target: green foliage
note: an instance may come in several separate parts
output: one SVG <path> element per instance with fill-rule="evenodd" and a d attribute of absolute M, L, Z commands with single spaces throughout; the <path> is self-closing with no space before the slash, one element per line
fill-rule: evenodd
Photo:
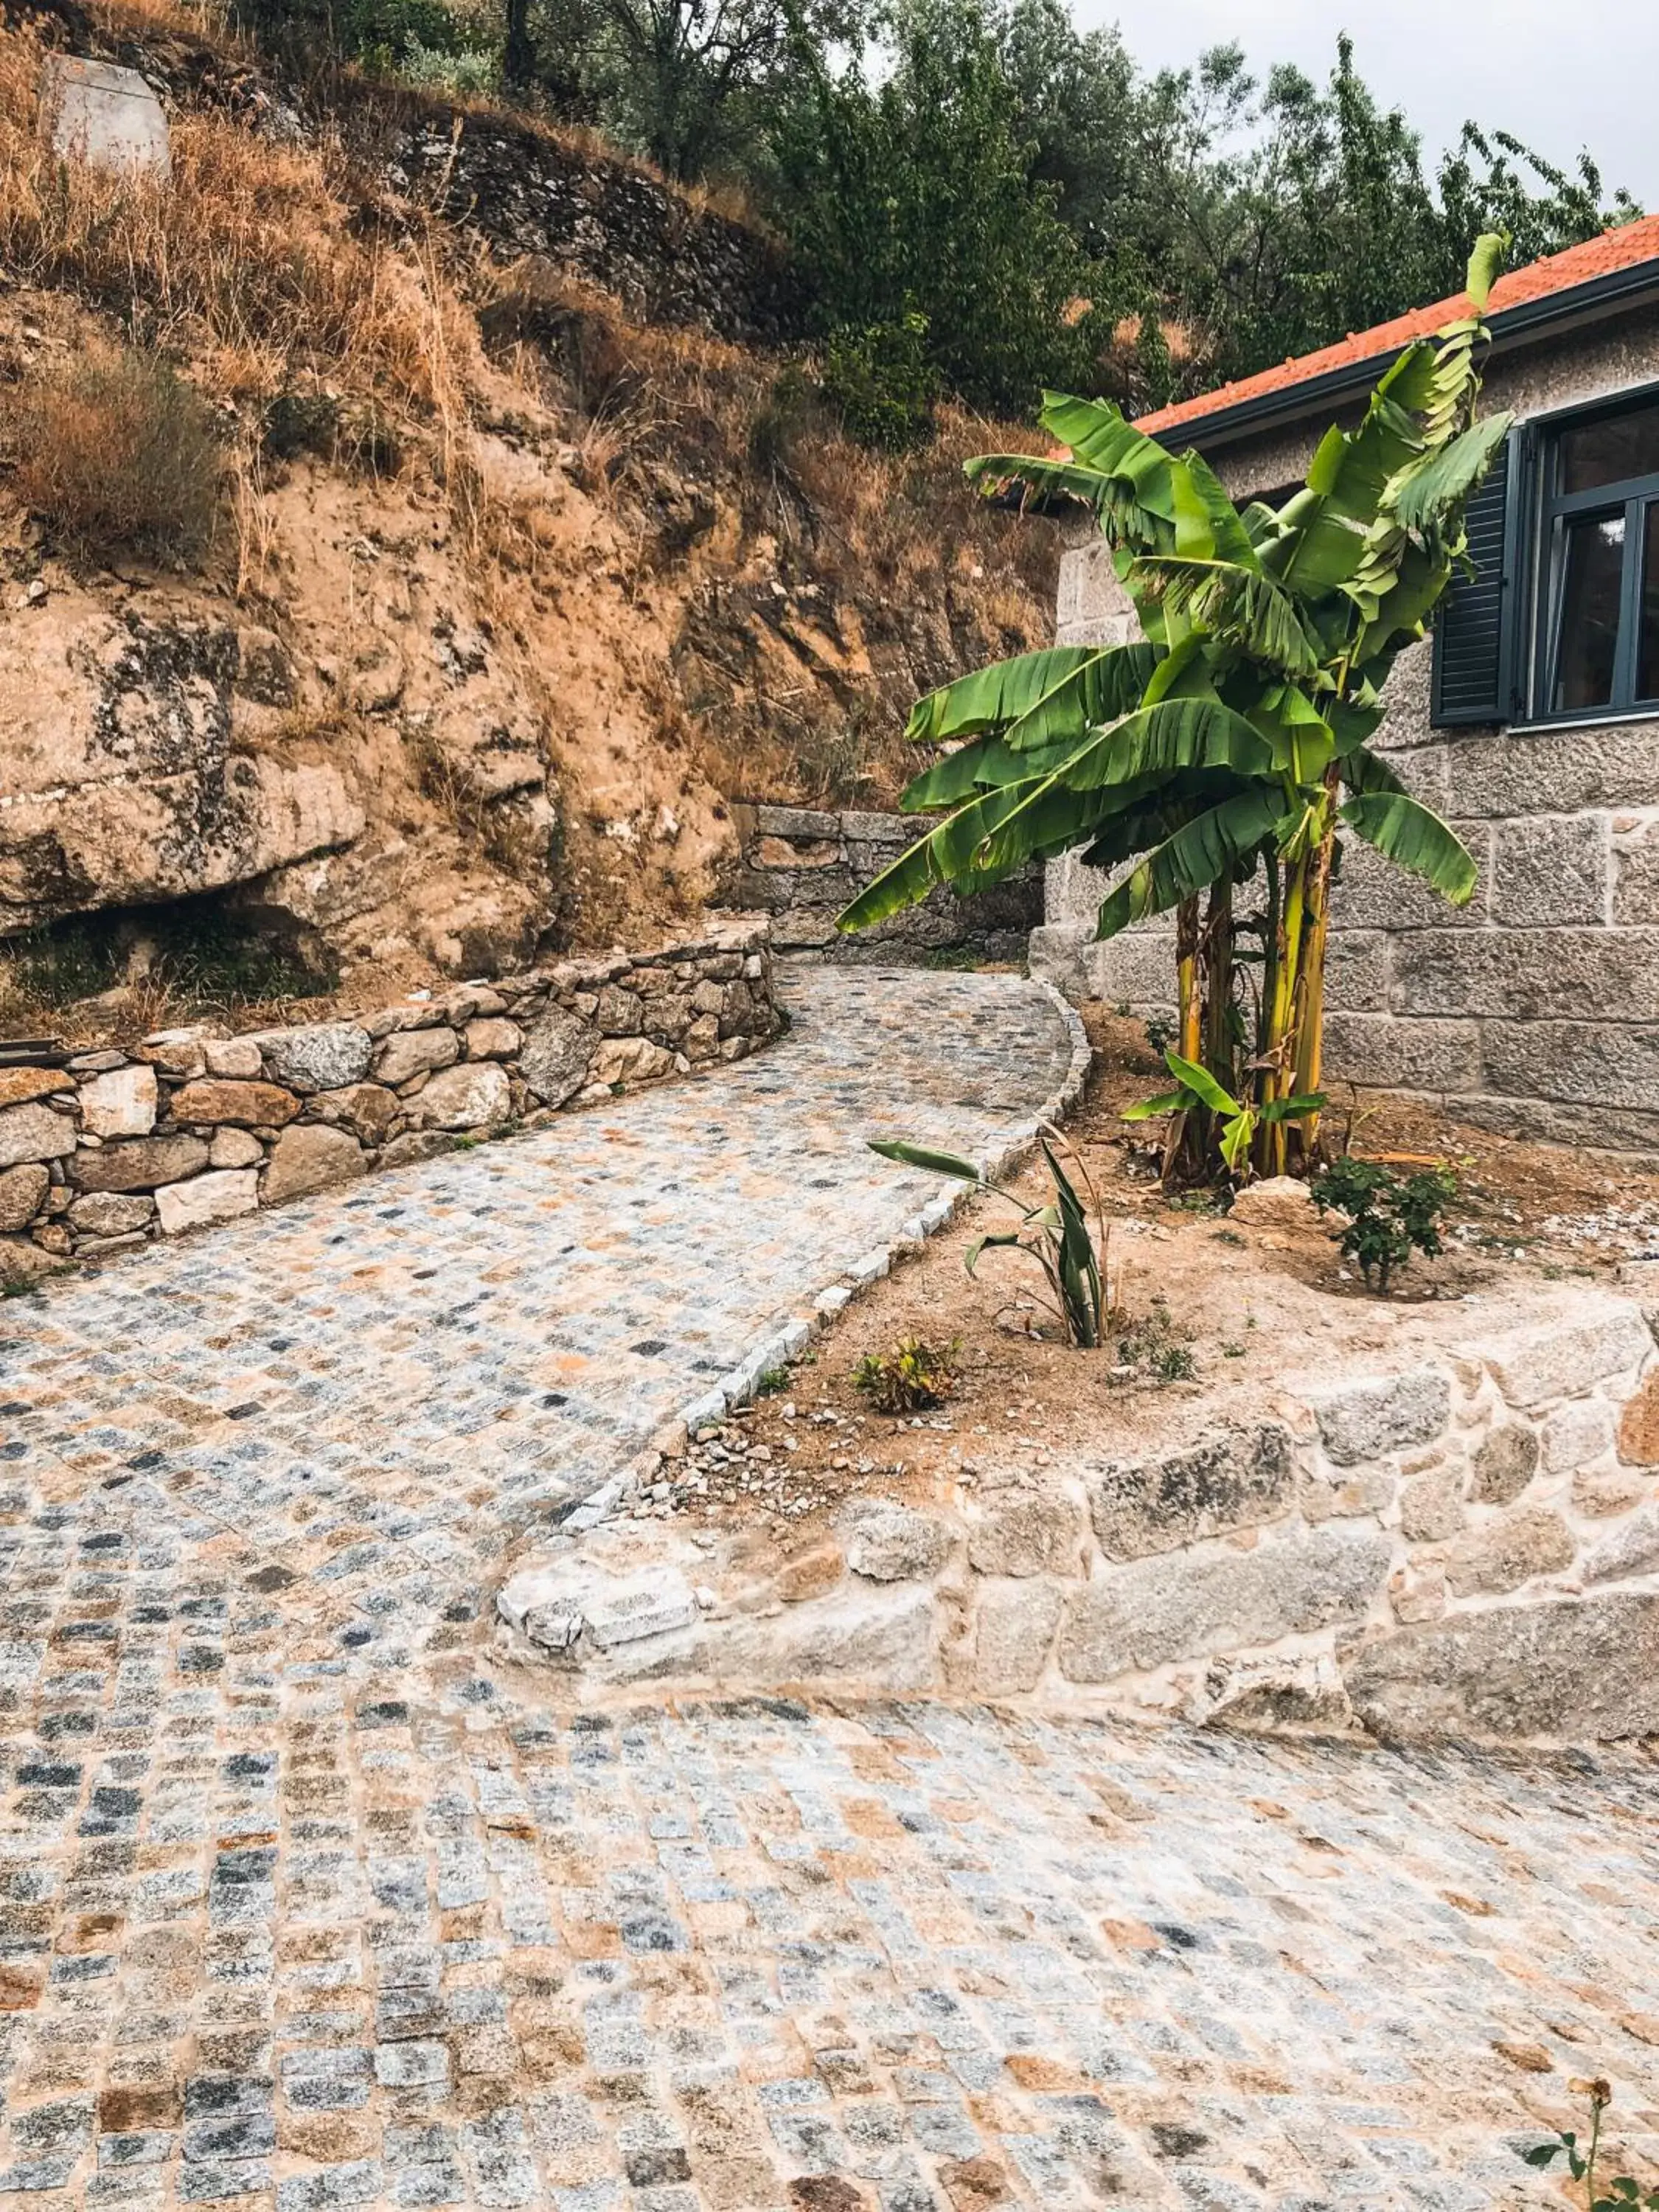
<path fill-rule="evenodd" d="M 1310 1194 L 1322 1213 L 1334 1210 L 1348 1217 L 1339 1243 L 1342 1255 L 1358 1262 L 1365 1283 L 1386 1293 L 1395 1268 L 1406 1267 L 1413 1250 L 1432 1259 L 1443 1249 L 1440 1231 L 1444 1211 L 1457 1195 L 1457 1177 L 1449 1168 L 1438 1166 L 1401 1178 L 1383 1163 L 1347 1157 L 1339 1159 L 1310 1182 Z"/>
<path fill-rule="evenodd" d="M 1021 1227 L 1013 1232 L 988 1234 L 977 1238 L 965 1255 L 965 1269 L 971 1277 L 983 1252 L 993 1248 L 1016 1249 L 1037 1261 L 1049 1286 L 1051 1310 L 1060 1322 L 1066 1341 L 1079 1348 L 1097 1348 L 1103 1343 L 1111 1305 L 1107 1282 L 1108 1238 L 1098 1197 L 1089 1186 L 1101 1235 L 1098 1252 L 1080 1199 L 1055 1154 L 1056 1144 L 1082 1167 L 1060 1133 L 1046 1127 L 1038 1142 L 1053 1187 L 1053 1198 L 1046 1204 L 1030 1206 L 986 1179 L 975 1164 L 958 1156 L 898 1140 L 871 1141 L 871 1149 L 882 1156 L 990 1192 L 1013 1206 L 1021 1216 Z"/>
<path fill-rule="evenodd" d="M 821 383 L 848 434 L 860 443 L 896 455 L 928 444 L 934 434 L 933 408 L 939 381 L 927 352 L 927 319 L 911 312 L 896 322 L 833 332 L 826 343 Z"/>
<path fill-rule="evenodd" d="M 876 1411 L 890 1415 L 909 1414 L 939 1405 L 949 1396 L 956 1379 L 956 1360 L 960 1349 L 959 1339 L 939 1347 L 913 1335 L 900 1340 L 887 1353 L 867 1353 L 860 1359 L 852 1376 L 855 1387 L 870 1399 Z"/>
<path fill-rule="evenodd" d="M 1465 551 L 1464 511 L 1509 418 L 1476 418 L 1484 327 L 1476 313 L 1407 349 L 1383 376 L 1361 422 L 1322 439 L 1299 492 L 1240 514 L 1200 455 L 1171 453 L 1109 404 L 1047 392 L 1041 420 L 1070 458 L 1060 463 L 1004 453 L 969 463 L 970 480 L 999 495 L 1014 485 L 1095 516 L 1146 641 L 1026 653 L 949 684 L 916 703 L 906 731 L 915 743 L 966 740 L 912 781 L 901 805 L 943 817 L 842 911 L 842 930 L 869 927 L 945 884 L 968 893 L 1070 849 L 1116 878 L 1098 913 L 1100 939 L 1171 908 L 1177 914 L 1178 1051 L 1167 1055 L 1179 1088 L 1139 1114 L 1179 1112 L 1199 1139 L 1191 1157 L 1201 1170 L 1213 1134 L 1228 1175 L 1284 1171 L 1293 1121 L 1311 1157 L 1319 1109 L 1325 931 L 1340 830 L 1361 838 L 1459 906 L 1473 895 L 1475 866 L 1452 830 L 1406 792 L 1370 740 L 1382 718 L 1378 694 L 1401 647 L 1419 638 Z M 1477 307 L 1501 257 L 1502 240 L 1478 241 L 1468 275 Z M 1236 914 L 1235 895 L 1260 885 L 1261 908 Z"/>
<path fill-rule="evenodd" d="M 825 330 L 901 329 L 911 315 L 925 319 L 928 360 L 950 389 L 976 404 L 1028 412 L 1042 383 L 1086 375 L 1103 331 L 1101 313 L 1074 309 L 1097 295 L 1101 276 L 1056 210 L 1056 190 L 1033 176 L 1034 149 L 1022 131 L 1018 100 L 1001 66 L 992 18 L 981 0 L 905 0 L 894 12 L 887 49 L 872 59 L 860 52 L 836 68 L 819 52 L 802 52 L 799 91 L 781 112 L 776 128 L 774 206 L 812 288 Z"/>

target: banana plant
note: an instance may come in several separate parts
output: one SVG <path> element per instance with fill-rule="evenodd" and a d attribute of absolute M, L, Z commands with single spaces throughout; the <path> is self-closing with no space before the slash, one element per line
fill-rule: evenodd
<path fill-rule="evenodd" d="M 1410 794 L 1370 741 L 1382 720 L 1381 693 L 1395 657 L 1425 629 L 1446 584 L 1467 561 L 1464 510 L 1510 424 L 1508 415 L 1478 416 L 1485 307 L 1507 241 L 1493 234 L 1478 241 L 1468 272 L 1470 313 L 1405 349 L 1382 378 L 1358 427 L 1326 433 L 1301 489 L 1279 506 L 1236 507 L 1201 455 L 1174 455 L 1107 404 L 1046 393 L 1041 419 L 1068 459 L 994 453 L 967 464 L 976 486 L 1087 509 L 1105 537 L 1143 635 L 1128 645 L 1063 647 L 1017 656 L 943 686 L 913 708 L 906 735 L 943 751 L 903 792 L 903 810 L 941 817 L 837 918 L 848 933 L 872 926 L 945 884 L 969 893 L 1071 849 L 1115 878 L 1098 912 L 1098 938 L 1174 909 L 1180 1055 L 1254 1110 L 1247 1138 L 1231 1140 L 1262 1172 L 1282 1173 L 1293 1127 L 1308 1158 L 1316 1137 L 1329 902 L 1340 836 L 1358 837 L 1460 906 L 1474 893 L 1475 865 L 1449 826 Z M 1237 896 L 1256 886 L 1260 908 L 1238 915 Z M 1216 1109 L 1213 1125 L 1232 1131 L 1242 1117 Z"/>
<path fill-rule="evenodd" d="M 1233 1097 L 1203 1065 L 1187 1059 L 1171 1048 L 1165 1051 L 1164 1059 L 1177 1087 L 1125 1109 L 1120 1118 L 1132 1123 L 1162 1116 L 1206 1114 L 1214 1117 L 1217 1148 L 1227 1174 L 1241 1181 L 1249 1174 L 1252 1144 L 1258 1128 L 1316 1115 L 1326 1103 L 1322 1093 L 1272 1099 L 1261 1105 Z"/>

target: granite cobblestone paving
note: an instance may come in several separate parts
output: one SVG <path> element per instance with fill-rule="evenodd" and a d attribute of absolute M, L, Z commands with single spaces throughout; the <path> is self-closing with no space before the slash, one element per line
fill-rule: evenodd
<path fill-rule="evenodd" d="M 1052 1008 L 1014 978 L 822 969 L 792 982 L 793 1034 L 756 1061 L 115 1264 L 0 1307 L 0 2203 L 21 2206 L 534 2207 L 574 2212 L 963 2212 L 997 2204 L 1455 2212 L 1552 2201 L 1518 2154 L 1567 2104 L 1570 2075 L 1607 2071 L 1632 2150 L 1659 2158 L 1659 1786 L 1637 1754 L 1558 1762 L 1273 1744 L 921 1705 L 802 1708 L 783 1698 L 563 1713 L 490 1651 L 488 1597 L 514 1540 L 553 1501 L 606 1478 L 681 1401 L 933 1194 L 862 1150 L 878 1124 L 971 1150 L 1029 1114 L 1064 1073 L 1066 1042 Z"/>

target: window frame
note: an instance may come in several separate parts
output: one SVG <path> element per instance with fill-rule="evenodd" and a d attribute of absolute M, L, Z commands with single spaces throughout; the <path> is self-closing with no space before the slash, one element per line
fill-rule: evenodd
<path fill-rule="evenodd" d="M 1659 471 L 1571 494 L 1558 491 L 1562 438 L 1575 428 L 1659 404 L 1659 382 L 1651 381 L 1530 419 L 1516 428 L 1525 433 L 1510 499 L 1526 518 L 1514 574 L 1522 618 L 1515 624 L 1516 646 L 1525 645 L 1513 678 L 1516 726 L 1531 729 L 1615 723 L 1659 716 L 1659 696 L 1636 696 L 1646 516 L 1659 499 Z M 1566 525 L 1576 518 L 1621 513 L 1626 531 L 1620 579 L 1619 633 L 1611 700 L 1594 707 L 1553 711 L 1547 706 L 1557 677 L 1557 617 L 1565 580 L 1563 560 Z"/>

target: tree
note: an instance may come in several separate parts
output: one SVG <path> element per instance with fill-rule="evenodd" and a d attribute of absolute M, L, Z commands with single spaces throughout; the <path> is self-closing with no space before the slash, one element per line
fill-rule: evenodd
<path fill-rule="evenodd" d="M 1447 824 L 1411 796 L 1368 741 L 1382 719 L 1379 694 L 1395 658 L 1424 628 L 1465 551 L 1464 507 L 1510 425 L 1507 415 L 1477 417 L 1484 309 L 1504 241 L 1484 235 L 1467 271 L 1471 313 L 1404 350 L 1382 379 L 1358 428 L 1326 433 L 1301 489 L 1277 508 L 1256 502 L 1240 514 L 1200 455 L 1173 456 L 1109 405 L 1048 394 L 1042 419 L 1071 458 L 991 455 L 968 465 L 975 483 L 1083 506 L 1095 516 L 1140 620 L 1145 642 L 1030 653 L 957 681 L 917 703 L 908 732 L 917 741 L 958 744 L 906 789 L 905 809 L 950 812 L 839 917 L 843 930 L 862 928 L 920 899 L 939 881 L 966 892 L 1002 879 L 1036 860 L 1080 847 L 1089 865 L 1125 872 L 1101 905 L 1098 936 L 1175 908 L 1180 1029 L 1176 1092 L 1158 1102 L 1206 1140 L 1218 1133 L 1228 1168 L 1283 1171 L 1293 1125 L 1308 1155 L 1317 1131 L 1327 922 L 1340 832 L 1361 838 L 1459 905 L 1473 894 L 1474 863 Z M 1261 878 L 1261 908 L 1237 916 L 1234 896 Z M 1256 938 L 1256 961 L 1241 957 L 1239 936 Z"/>
<path fill-rule="evenodd" d="M 838 70 L 804 53 L 799 92 L 778 128 L 776 206 L 814 290 L 821 330 L 897 328 L 914 314 L 925 319 L 928 352 L 945 383 L 964 399 L 989 407 L 1029 413 L 1042 384 L 1090 374 L 1108 318 L 1099 298 L 1103 272 L 1087 259 L 1056 210 L 1057 189 L 1034 179 L 1035 145 L 1021 134 L 1019 100 L 1003 69 L 993 22 L 978 0 L 913 0 L 893 26 L 886 73 L 877 80 L 858 58 Z"/>

